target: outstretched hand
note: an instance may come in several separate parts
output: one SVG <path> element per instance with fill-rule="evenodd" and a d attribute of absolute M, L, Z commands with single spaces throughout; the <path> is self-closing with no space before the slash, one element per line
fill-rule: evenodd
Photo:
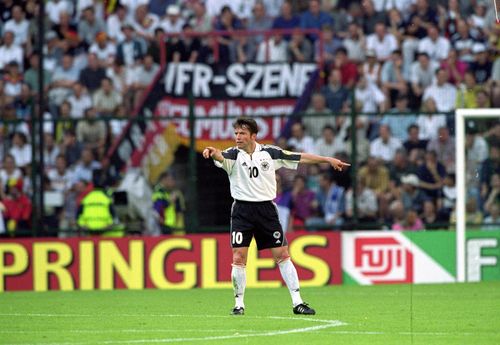
<path fill-rule="evenodd" d="M 330 160 L 330 164 L 334 169 L 335 170 L 341 171 L 346 167 L 348 167 L 352 165 L 335 158 L 331 158 Z"/>
<path fill-rule="evenodd" d="M 203 150 L 202 154 L 205 159 L 211 158 L 218 161 L 222 161 L 223 159 L 223 157 L 220 150 L 213 147 L 207 147 Z"/>

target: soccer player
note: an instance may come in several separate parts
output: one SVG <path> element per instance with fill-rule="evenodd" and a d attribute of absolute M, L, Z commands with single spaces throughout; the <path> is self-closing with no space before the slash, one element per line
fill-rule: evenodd
<path fill-rule="evenodd" d="M 308 153 L 298 153 L 286 151 L 278 147 L 267 145 L 262 145 L 256 142 L 256 137 L 259 130 L 255 119 L 240 117 L 233 123 L 236 146 L 222 151 L 213 147 L 206 147 L 203 152 L 204 159 L 213 158 L 215 165 L 225 170 L 229 176 L 231 195 L 235 200 L 232 207 L 230 237 L 233 254 L 232 263 L 232 279 L 235 297 L 235 306 L 232 311 L 232 315 L 243 315 L 245 307 L 244 302 L 244 295 L 246 283 L 246 267 L 248 248 L 254 236 L 259 250 L 270 248 L 274 259 L 278 265 L 282 276 L 291 294 L 293 306 L 293 312 L 297 314 L 314 315 L 316 311 L 311 308 L 302 300 L 299 290 L 299 281 L 296 269 L 290 259 L 287 243 L 283 230 L 279 222 L 276 205 L 272 201 L 276 196 L 276 187 L 275 170 L 283 167 L 296 169 L 299 163 L 328 163 L 337 171 L 351 165 L 335 158 L 320 156 Z"/>

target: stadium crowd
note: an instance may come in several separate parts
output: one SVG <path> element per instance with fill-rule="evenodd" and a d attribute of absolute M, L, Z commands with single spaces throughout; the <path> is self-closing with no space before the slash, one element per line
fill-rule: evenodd
<path fill-rule="evenodd" d="M 106 150 L 127 124 L 127 117 L 141 102 L 142 96 L 160 68 L 162 53 L 159 38 L 166 34 L 180 34 L 166 39 L 166 62 L 200 62 L 222 66 L 236 62 L 321 62 L 324 85 L 314 92 L 300 122 L 293 125 L 290 138 L 277 138 L 277 144 L 290 149 L 357 159 L 358 172 L 355 191 L 349 173 L 334 174 L 320 166 L 297 172 L 284 171 L 279 175 L 277 203 L 291 227 L 346 227 L 356 218 L 372 224 L 383 224 L 395 230 L 416 230 L 445 227 L 454 221 L 455 187 L 455 144 L 452 112 L 457 108 L 477 108 L 500 107 L 500 25 L 496 25 L 493 6 L 487 1 L 369 0 L 296 0 L 128 0 L 112 1 L 90 0 L 47 0 L 46 7 L 43 68 L 39 63 L 37 27 L 38 1 L 1 0 L 0 5 L 0 71 L 0 111 L 2 119 L 0 123 L 0 227 L 12 233 L 17 229 L 29 227 L 31 219 L 31 129 L 29 120 L 37 116 L 34 105 L 38 94 L 38 72 L 42 67 L 47 101 L 44 130 L 45 149 L 44 190 L 64 194 L 63 203 L 46 213 L 48 227 L 70 228 L 78 225 L 83 198 L 95 188 L 115 186 L 120 177 L 106 159 Z M 499 224 L 500 170 L 500 122 L 469 122 L 467 128 L 467 221 L 476 224 Z M 153 203 L 163 227 L 169 205 L 175 204 L 174 213 L 183 213 L 182 203 L 169 201 L 169 187 L 159 185 L 165 201 Z M 340 114 L 352 109 L 365 114 L 355 119 L 356 152 L 351 152 L 351 119 Z M 291 29 L 290 34 L 271 34 L 237 35 L 242 30 L 266 30 Z M 315 34 L 305 34 L 301 29 L 318 29 L 322 32 L 323 44 Z M 193 36 L 193 34 L 223 31 L 219 36 Z M 100 116 L 113 116 L 110 122 L 96 121 Z M 352 209 L 353 198 L 357 200 L 358 211 Z"/>

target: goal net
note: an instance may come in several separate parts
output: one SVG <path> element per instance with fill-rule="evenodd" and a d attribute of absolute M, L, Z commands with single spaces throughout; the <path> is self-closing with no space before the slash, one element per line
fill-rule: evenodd
<path fill-rule="evenodd" d="M 495 109 L 457 109 L 455 119 L 456 147 L 456 220 L 457 282 L 464 282 L 466 278 L 465 262 L 466 248 L 466 228 L 474 227 L 472 219 L 475 213 L 479 215 L 489 215 L 491 199 L 488 204 L 489 193 L 491 189 L 491 175 L 495 175 L 494 171 L 485 171 L 489 160 L 491 149 L 498 149 L 498 139 L 500 128 L 500 108 Z M 479 223 L 483 222 L 482 218 Z"/>

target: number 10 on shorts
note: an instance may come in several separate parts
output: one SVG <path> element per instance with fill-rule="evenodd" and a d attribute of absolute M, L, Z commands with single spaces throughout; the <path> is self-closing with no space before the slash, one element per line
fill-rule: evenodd
<path fill-rule="evenodd" d="M 231 233 L 232 239 L 232 244 L 241 244 L 243 240 L 243 234 L 240 232 L 233 232 Z"/>

